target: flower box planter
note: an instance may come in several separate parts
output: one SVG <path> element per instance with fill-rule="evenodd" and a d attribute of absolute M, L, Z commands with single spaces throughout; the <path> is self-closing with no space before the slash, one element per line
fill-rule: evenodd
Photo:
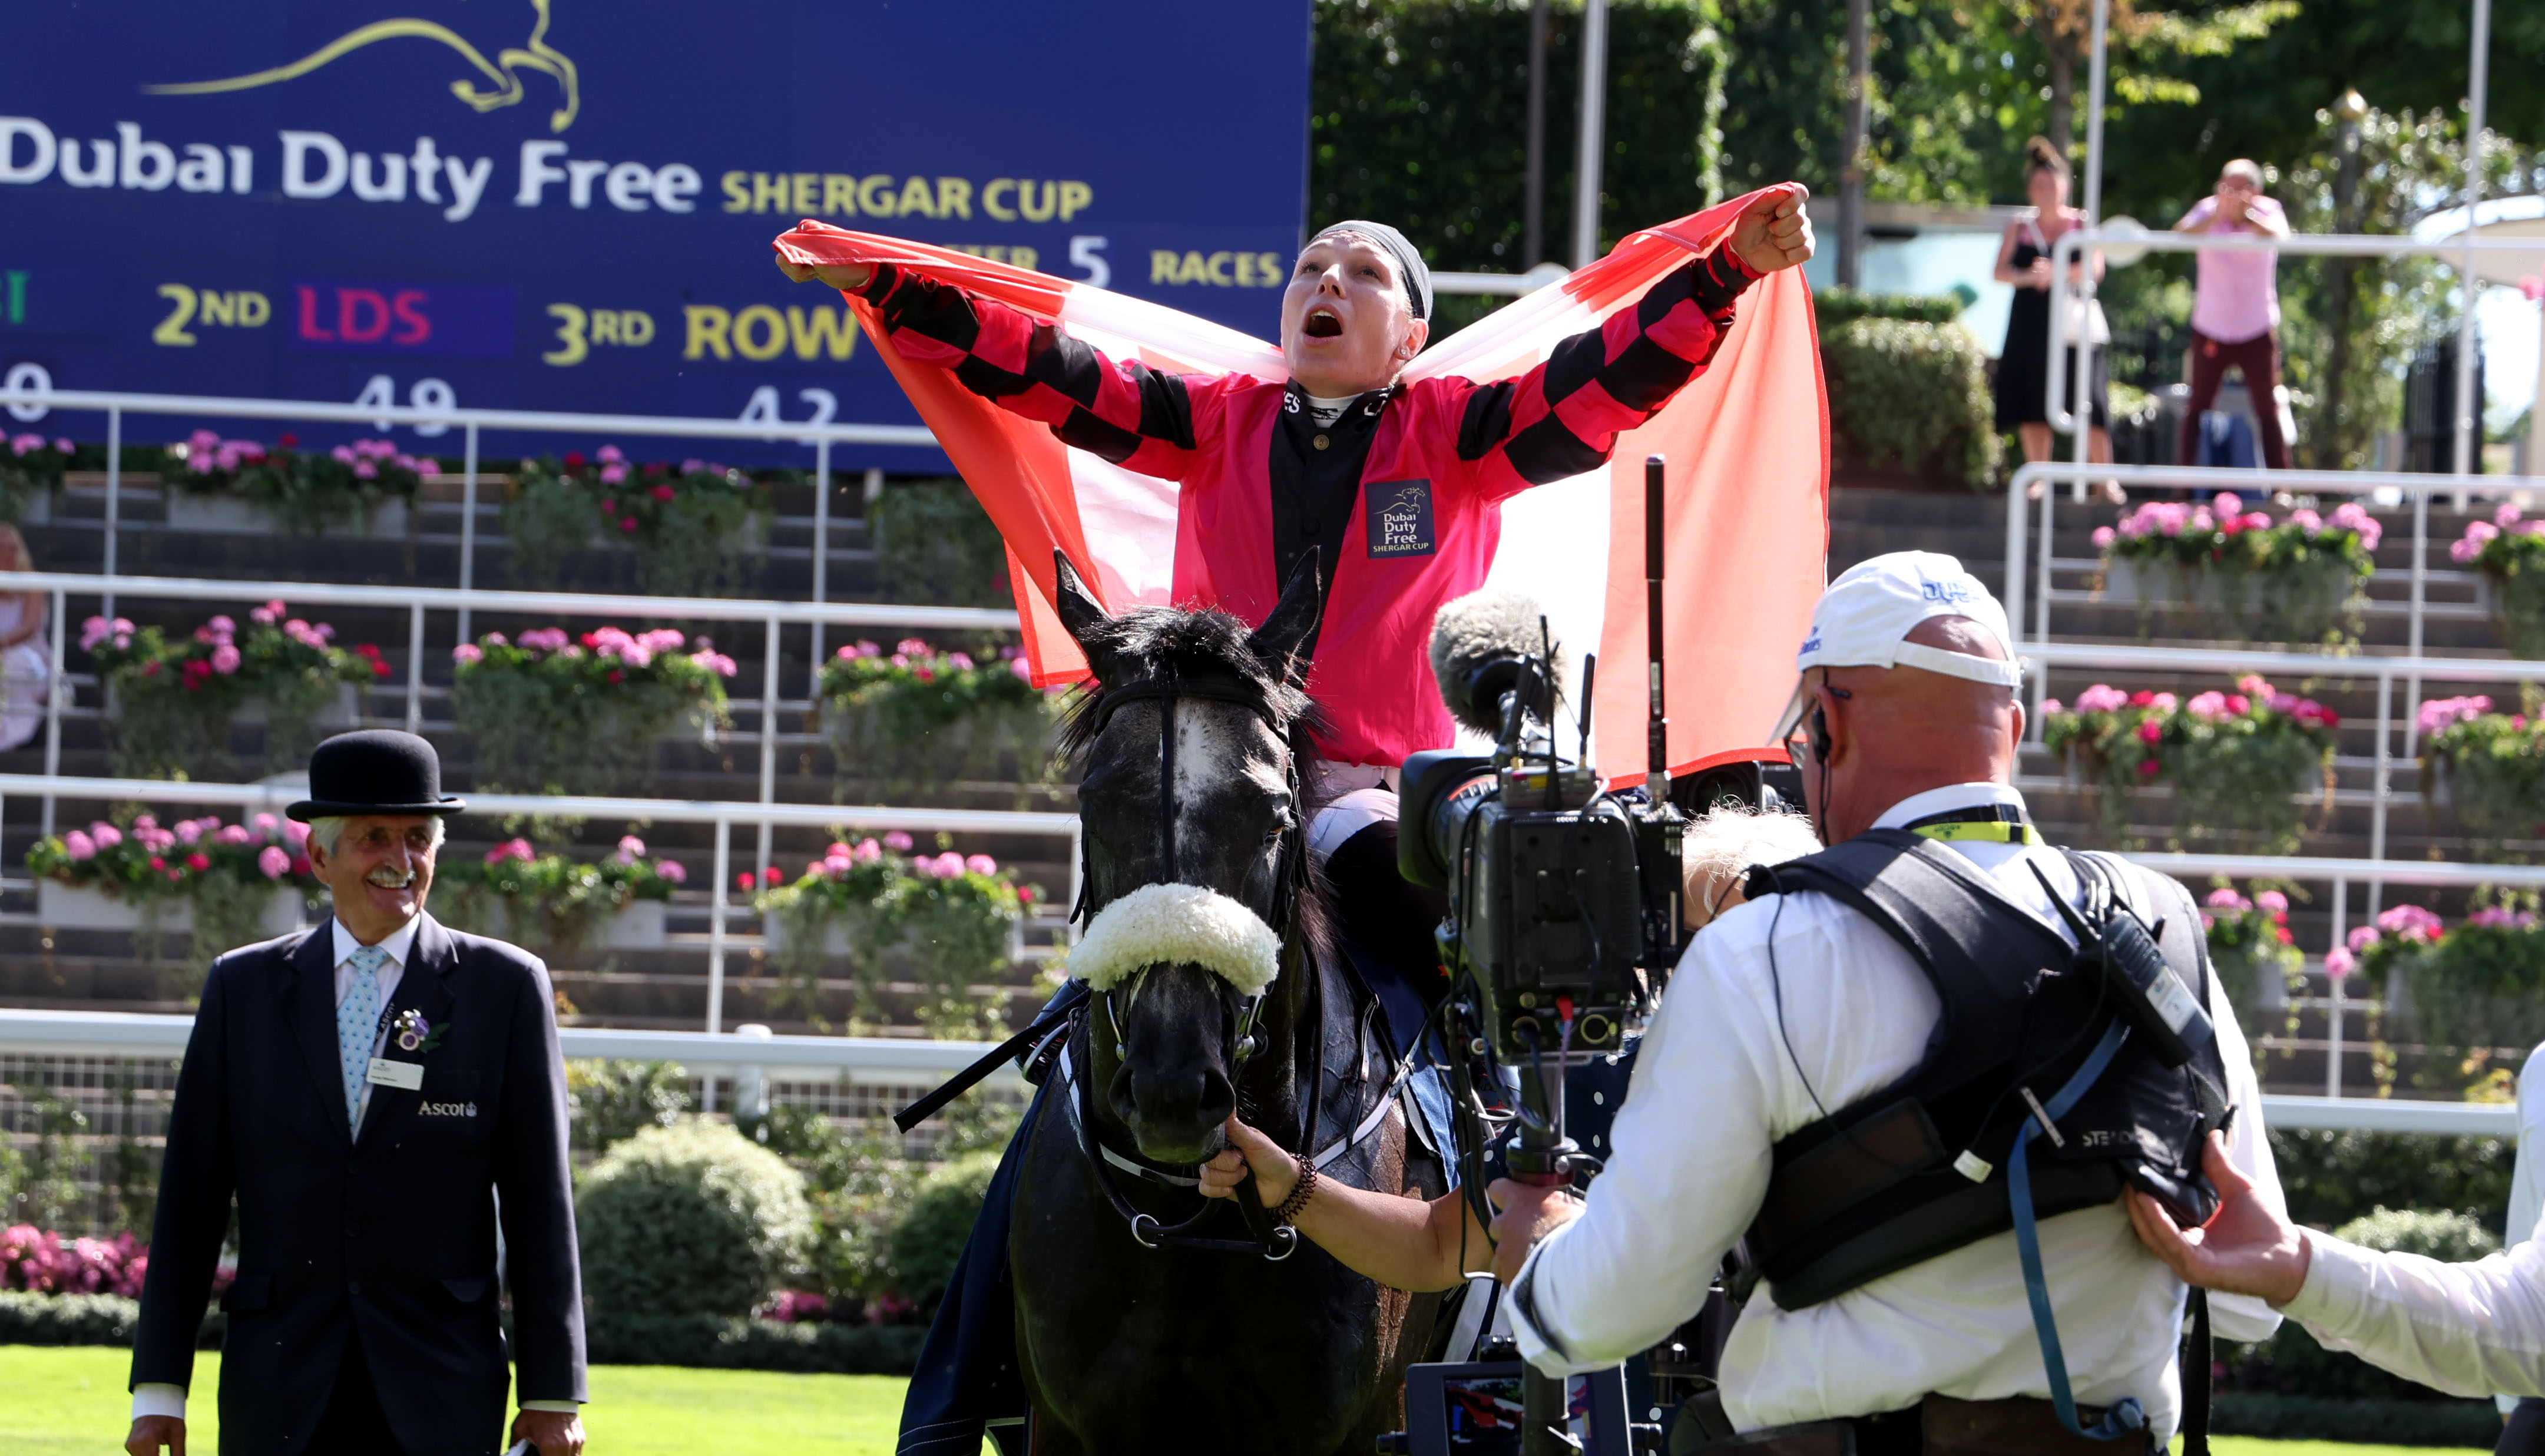
<path fill-rule="evenodd" d="M 660 949 L 667 943 L 666 903 L 658 900 L 635 900 L 616 911 L 595 928 L 598 932 L 584 949 Z M 469 913 L 473 932 L 519 944 L 537 942 L 545 934 L 534 923 L 529 928 L 513 925 L 512 905 L 502 899 L 485 901 Z"/>
<path fill-rule="evenodd" d="M 142 923 L 142 907 L 132 900 L 90 887 L 69 885 L 46 877 L 38 881 L 38 920 L 43 926 L 57 930 L 138 930 Z M 260 914 L 259 927 L 268 936 L 288 933 L 302 923 L 305 903 L 296 888 L 272 889 Z M 187 898 L 173 897 L 158 902 L 157 929 L 163 932 L 190 932 L 194 928 L 194 908 Z"/>
<path fill-rule="evenodd" d="M 361 719 L 359 684 L 336 683 L 334 698 L 306 720 L 310 726 L 333 733 L 358 727 Z M 250 698 L 230 714 L 231 724 L 243 726 L 263 726 L 269 722 L 269 705 L 263 698 Z"/>
<path fill-rule="evenodd" d="M 791 944 L 783 917 L 773 911 L 763 915 L 763 933 L 767 949 L 774 954 L 787 950 Z M 823 955 L 831 958 L 846 959 L 852 955 L 851 937 L 847 926 L 835 922 L 826 928 L 822 944 Z"/>
<path fill-rule="evenodd" d="M 166 523 L 171 530 L 211 533 L 269 535 L 277 529 L 278 522 L 272 513 L 242 498 L 229 495 L 195 495 L 171 490 L 165 497 Z M 410 511 L 407 501 L 388 499 L 372 503 L 357 535 L 369 538 L 404 539 L 409 532 Z"/>

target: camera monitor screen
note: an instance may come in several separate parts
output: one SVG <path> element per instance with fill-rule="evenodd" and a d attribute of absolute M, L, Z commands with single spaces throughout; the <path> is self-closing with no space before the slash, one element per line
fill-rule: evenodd
<path fill-rule="evenodd" d="M 1406 1408 L 1412 1456 L 1520 1456 L 1522 1429 L 1521 1366 L 1517 1362 L 1415 1365 L 1408 1370 Z M 1568 1429 L 1587 1456 L 1630 1456 L 1622 1368 L 1613 1368 L 1567 1380 Z"/>

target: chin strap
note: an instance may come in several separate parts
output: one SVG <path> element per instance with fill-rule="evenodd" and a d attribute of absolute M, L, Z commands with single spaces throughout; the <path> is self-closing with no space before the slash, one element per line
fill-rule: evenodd
<path fill-rule="evenodd" d="M 2099 1423 L 2089 1429 L 2080 1420 L 2056 1326 L 2041 1256 L 2034 1203 L 2029 1180 L 2027 1148 L 2032 1139 L 2047 1134 L 2056 1146 L 2063 1142 L 2054 1124 L 2078 1101 L 2103 1072 L 2129 1035 L 2127 1025 L 2116 1016 L 2087 1060 L 2047 1103 L 2033 1102 L 2034 1114 L 2023 1121 L 2009 1159 L 2008 1175 L 2014 1228 L 2027 1297 L 2053 1405 L 2061 1424 L 2071 1433 L 2097 1440 L 2114 1440 L 2145 1428 L 2144 1412 L 2136 1398 L 2124 1397 L 2109 1407 Z"/>

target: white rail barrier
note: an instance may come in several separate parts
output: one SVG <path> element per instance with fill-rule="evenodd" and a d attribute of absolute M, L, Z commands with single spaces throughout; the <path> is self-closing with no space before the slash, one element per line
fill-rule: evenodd
<path fill-rule="evenodd" d="M 1082 860 L 1077 849 L 1081 823 L 1075 815 L 1040 812 L 488 794 L 466 795 L 470 814 L 571 816 L 595 819 L 712 825 L 715 829 L 709 906 L 707 1032 L 720 1033 L 727 951 L 739 944 L 759 942 L 727 933 L 727 916 L 734 911 L 730 836 L 735 824 L 760 826 L 764 866 L 772 829 L 779 826 L 825 828 L 835 825 L 876 829 L 1039 835 L 1067 840 L 1073 904 Z M 49 815 L 55 800 L 222 805 L 242 812 L 279 812 L 305 794 L 299 786 L 282 783 L 234 784 L 0 773 L 0 811 L 10 796 L 42 797 Z"/>
<path fill-rule="evenodd" d="M 52 679 L 46 702 L 44 768 L 47 775 L 59 773 L 63 718 L 83 712 L 75 702 L 77 683 L 94 680 L 67 672 L 71 602 L 94 595 L 110 605 L 117 596 L 157 600 L 255 603 L 280 597 L 305 605 L 405 608 L 409 616 L 403 727 L 424 731 L 423 701 L 434 692 L 423 685 L 428 613 L 454 612 L 454 642 L 464 640 L 472 610 L 574 617 L 736 621 L 758 624 L 765 633 L 765 666 L 757 724 L 761 803 L 775 803 L 780 713 L 807 710 L 818 697 L 823 627 L 904 626 L 1012 631 L 1019 625 L 1016 611 L 984 608 L 551 593 L 177 579 L 68 573 L 0 573 L 0 592 L 42 592 L 50 595 Z M 781 633 L 790 625 L 806 625 L 810 632 L 805 697 L 784 699 L 780 692 Z M 765 820 L 754 868 L 767 869 L 772 843 Z M 54 821 L 48 797 L 43 828 L 49 834 Z"/>
<path fill-rule="evenodd" d="M 932 1084 L 968 1066 L 992 1046 L 983 1042 L 814 1036 L 751 1036 L 560 1028 L 564 1057 L 675 1061 L 688 1070 L 734 1074 L 736 1080 L 840 1080 L 881 1087 Z M 0 1009 L 0 1053 L 33 1056 L 152 1059 L 181 1056 L 194 1021 L 190 1016 Z M 2268 1126 L 2516 1137 L 2516 1108 L 2507 1105 L 2265 1094 L 2261 1105 Z M 1024 1086 L 1013 1066 L 1002 1066 L 987 1085 L 1008 1088 Z"/>
<path fill-rule="evenodd" d="M 105 413 L 107 420 L 107 481 L 103 568 L 107 577 L 116 575 L 122 483 L 123 424 L 126 414 L 369 425 L 382 431 L 405 425 L 422 438 L 440 437 L 455 426 L 463 432 L 459 588 L 473 587 L 482 432 L 584 433 L 807 445 L 815 450 L 813 596 L 817 603 L 826 598 L 832 447 L 844 443 L 932 448 L 938 442 L 926 427 L 829 423 L 837 399 L 826 389 L 799 390 L 799 399 L 817 408 L 823 418 L 806 422 L 765 421 L 428 407 L 45 389 L 0 389 L 0 408 L 21 422 L 37 422 L 53 410 Z"/>

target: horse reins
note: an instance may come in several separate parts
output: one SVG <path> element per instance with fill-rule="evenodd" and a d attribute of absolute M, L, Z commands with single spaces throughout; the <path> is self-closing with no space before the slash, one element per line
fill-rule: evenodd
<path fill-rule="evenodd" d="M 1065 1102 L 1089 1153 L 1091 1171 L 1110 1205 L 1129 1225 L 1133 1240 L 1146 1248 L 1257 1254 L 1272 1261 L 1285 1260 L 1298 1245 L 1295 1228 L 1271 1224 L 1248 1178 L 1234 1200 L 1254 1239 L 1241 1241 L 1200 1237 L 1188 1232 L 1216 1210 L 1212 1201 L 1172 1227 L 1133 1206 L 1107 1172 L 1108 1162 L 1172 1186 L 1196 1187 L 1199 1180 L 1152 1169 L 1106 1146 L 1093 1121 L 1092 1078 L 1077 1076 L 1074 1099 L 1064 1088 Z M 1160 708 L 1158 820 L 1161 883 L 1178 883 L 1176 765 L 1176 704 L 1182 697 L 1229 702 L 1249 709 L 1286 744 L 1289 732 L 1265 691 L 1240 683 L 1189 682 L 1170 669 L 1163 677 L 1107 689 L 1096 705 L 1091 739 L 1101 736 L 1118 709 L 1133 701 L 1156 701 Z M 1305 852 L 1305 823 L 1302 817 L 1283 832 L 1280 863 L 1276 864 L 1272 923 L 1285 937 L 1291 929 Z M 1263 996 L 1242 996 L 1230 1017 L 1232 1085 L 1258 1049 L 1258 1029 Z M 1117 1059 L 1128 1055 L 1114 994 L 1118 987 L 1100 993 Z M 1071 920 L 1087 918 L 1093 894 L 1093 874 L 1082 838 L 1081 892 Z M 1319 1086 L 1310 1087 L 1302 1144 L 1313 1140 Z M 1287 776 L 1296 817 L 1301 786 L 1298 755 L 1293 751 Z M 1127 999 L 1135 1007 L 1146 969 L 1128 978 Z M 1359 1141 L 1366 1131 L 1358 1130 L 1325 1157 L 1326 1162 Z"/>

